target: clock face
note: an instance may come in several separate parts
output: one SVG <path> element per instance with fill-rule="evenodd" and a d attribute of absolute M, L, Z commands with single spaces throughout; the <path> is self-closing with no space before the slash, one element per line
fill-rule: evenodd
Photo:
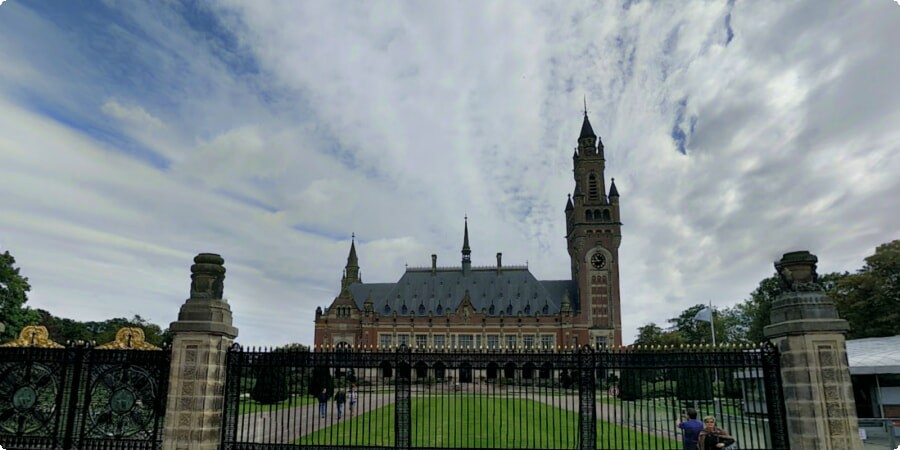
<path fill-rule="evenodd" d="M 597 269 L 601 269 L 605 267 L 606 261 L 605 257 L 602 253 L 598 252 L 591 257 L 591 263 L 593 267 Z"/>

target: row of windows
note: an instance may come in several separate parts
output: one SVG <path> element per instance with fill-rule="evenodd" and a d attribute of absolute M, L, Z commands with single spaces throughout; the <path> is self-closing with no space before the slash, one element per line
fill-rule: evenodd
<path fill-rule="evenodd" d="M 351 317 L 351 312 L 352 308 L 348 306 L 336 306 L 338 307 L 334 307 L 336 317 L 340 318 L 341 317 Z"/>
<path fill-rule="evenodd" d="M 611 221 L 611 212 L 607 209 L 599 210 L 601 209 L 596 209 L 592 210 L 585 210 L 585 220 L 590 221 Z"/>
<path fill-rule="evenodd" d="M 489 349 L 514 348 L 534 349 L 535 348 L 550 349 L 556 347 L 556 336 L 552 334 L 534 335 L 530 334 L 522 335 L 520 340 L 518 335 L 502 335 L 491 334 L 484 336 L 477 334 L 466 334 L 434 335 L 430 336 L 426 334 L 413 334 L 415 348 L 427 348 L 431 346 L 437 348 L 442 348 L 447 346 L 468 349 L 475 349 L 485 347 Z M 394 346 L 410 346 L 410 334 L 395 334 L 381 333 L 379 337 L 379 348 L 390 348 Z"/>

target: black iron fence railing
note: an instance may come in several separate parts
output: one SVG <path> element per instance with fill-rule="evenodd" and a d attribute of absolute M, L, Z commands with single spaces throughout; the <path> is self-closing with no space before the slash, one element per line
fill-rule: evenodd
<path fill-rule="evenodd" d="M 1 347 L 0 352 L 0 444 L 6 449 L 79 449 L 88 450 L 115 449 L 154 450 L 160 448 L 171 350 L 121 350 L 95 349 L 84 345 L 67 348 Z"/>
<path fill-rule="evenodd" d="M 679 426 L 683 414 L 693 408 L 700 419 L 710 415 L 737 440 L 740 449 L 784 449 L 788 447 L 777 350 L 772 347 L 647 349 L 631 348 L 583 348 L 576 351 L 413 351 L 405 348 L 395 351 L 309 351 L 248 350 L 235 346 L 228 354 L 222 443 L 224 449 L 341 448 L 641 449 L 682 449 L 683 432 Z"/>

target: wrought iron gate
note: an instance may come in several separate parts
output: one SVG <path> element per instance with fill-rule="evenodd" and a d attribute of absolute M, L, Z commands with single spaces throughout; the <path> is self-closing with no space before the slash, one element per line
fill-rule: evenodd
<path fill-rule="evenodd" d="M 655 348 L 507 349 L 464 350 L 406 349 L 378 351 L 309 351 L 231 349 L 228 354 L 222 450 L 298 449 L 303 448 L 429 449 L 444 448 L 540 449 L 682 449 L 681 435 L 677 424 L 683 412 L 692 407 L 701 417 L 710 415 L 737 438 L 741 449 L 788 449 L 778 350 L 770 345 L 755 346 Z"/>
<path fill-rule="evenodd" d="M 0 347 L 0 444 L 6 449 L 82 449 L 160 449 L 171 350 L 147 350 L 97 349 L 86 346 L 74 346 L 66 348 Z"/>

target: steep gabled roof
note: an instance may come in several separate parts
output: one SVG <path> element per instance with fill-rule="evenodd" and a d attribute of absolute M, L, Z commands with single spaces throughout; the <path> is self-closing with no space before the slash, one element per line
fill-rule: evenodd
<path fill-rule="evenodd" d="M 464 274 L 462 268 L 440 268 L 433 272 L 429 269 L 408 269 L 397 283 L 362 284 L 357 282 L 350 286 L 351 295 L 359 308 L 363 309 L 365 301 L 370 295 L 375 314 L 390 315 L 396 312 L 398 316 L 426 316 L 430 313 L 435 316 L 443 316 L 457 309 L 467 290 L 474 310 L 492 316 L 517 316 L 520 312 L 525 316 L 558 314 L 566 291 L 571 299 L 577 299 L 575 284 L 570 280 L 548 281 L 538 281 L 525 266 L 503 267 L 499 272 L 496 268 L 474 268 Z"/>

